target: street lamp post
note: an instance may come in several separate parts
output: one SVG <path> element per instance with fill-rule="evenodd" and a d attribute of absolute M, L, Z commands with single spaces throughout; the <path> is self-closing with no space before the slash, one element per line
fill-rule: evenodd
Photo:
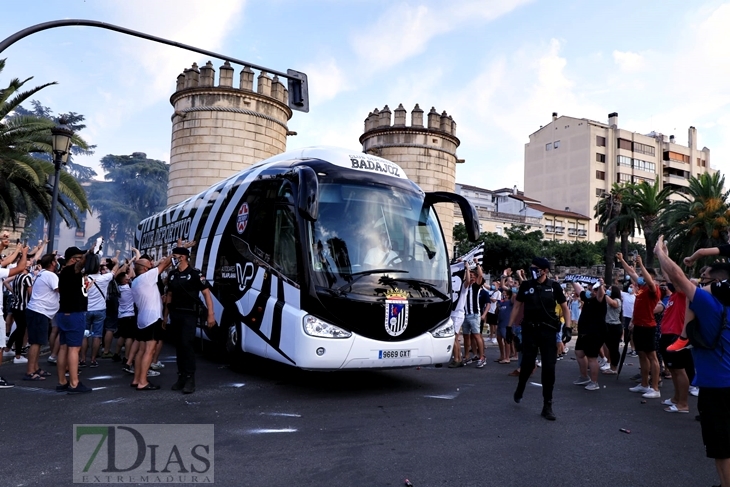
<path fill-rule="evenodd" d="M 52 201 L 50 214 L 48 222 L 49 226 L 48 230 L 49 240 L 47 249 L 47 253 L 52 253 L 54 244 L 55 234 L 55 223 L 57 208 L 59 181 L 61 166 L 66 164 L 70 153 L 71 139 L 74 132 L 62 122 L 51 130 L 52 138 L 52 148 L 54 167 L 55 170 L 53 184 Z"/>

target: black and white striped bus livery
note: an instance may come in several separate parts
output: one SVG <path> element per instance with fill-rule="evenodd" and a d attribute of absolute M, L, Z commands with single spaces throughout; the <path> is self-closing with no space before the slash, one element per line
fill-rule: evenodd
<path fill-rule="evenodd" d="M 355 151 L 324 147 L 293 150 L 261 162 L 217 184 L 203 192 L 142 221 L 137 228 L 137 249 L 157 259 L 170 252 L 178 238 L 196 241 L 194 264 L 211 284 L 218 327 L 210 336 L 217 340 L 227 339 L 229 352 L 247 352 L 306 369 L 345 369 L 413 366 L 448 362 L 455 333 L 450 319 L 451 291 L 450 269 L 444 238 L 433 204 L 458 203 L 472 241 L 479 233 L 476 210 L 464 197 L 448 192 L 424 193 L 396 163 Z"/>

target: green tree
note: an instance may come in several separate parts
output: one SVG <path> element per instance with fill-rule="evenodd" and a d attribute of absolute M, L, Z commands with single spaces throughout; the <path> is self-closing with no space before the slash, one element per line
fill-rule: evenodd
<path fill-rule="evenodd" d="M 615 246 L 619 225 L 619 219 L 623 210 L 626 214 L 626 209 L 622 203 L 622 199 L 626 193 L 625 186 L 614 183 L 609 193 L 606 193 L 597 203 L 594 208 L 595 213 L 594 215 L 600 228 L 602 228 L 607 242 L 604 253 L 605 273 L 604 278 L 605 282 L 612 282 L 613 269 L 616 250 Z M 624 218 L 621 223 L 623 223 L 622 230 L 627 224 Z"/>
<path fill-rule="evenodd" d="M 167 190 L 169 166 L 162 161 L 150 159 L 143 152 L 136 152 L 130 155 L 107 155 L 101 159 L 101 167 L 106 171 L 105 182 L 97 181 L 91 183 L 90 196 L 90 204 L 100 217 L 101 229 L 99 233 L 90 237 L 89 242 L 100 236 L 104 237 L 109 252 L 119 249 L 124 251 L 131 246 L 138 223 L 143 219 L 165 208 L 167 199 Z"/>
<path fill-rule="evenodd" d="M 628 185 L 623 204 L 630 208 L 638 226 L 644 234 L 647 252 L 645 262 L 645 267 L 653 267 L 654 257 L 653 250 L 659 234 L 659 220 L 661 215 L 668 207 L 670 202 L 669 197 L 674 191 L 666 187 L 661 189 L 658 178 L 652 185 L 644 181 L 637 184 Z"/>
<path fill-rule="evenodd" d="M 729 235 L 728 226 L 730 222 L 730 206 L 728 202 L 730 191 L 724 190 L 725 178 L 717 171 L 715 174 L 704 173 L 696 177 L 691 177 L 687 194 L 680 193 L 683 200 L 673 202 L 661 216 L 661 228 L 665 234 L 672 257 L 679 262 L 684 257 L 692 254 L 695 250 L 705 247 L 711 247 L 727 243 Z"/>
<path fill-rule="evenodd" d="M 16 78 L 11 80 L 7 87 L 0 90 L 0 222 L 11 224 L 14 228 L 18 213 L 30 213 L 34 207 L 46 218 L 50 217 L 52 190 L 46 183 L 49 175 L 54 173 L 54 164 L 32 156 L 51 152 L 51 136 L 50 129 L 56 124 L 51 120 L 33 115 L 23 115 L 15 113 L 23 102 L 42 89 L 56 83 L 49 83 L 24 91 L 20 91 L 31 78 L 22 81 Z M 68 217 L 77 220 L 75 210 L 85 211 L 89 208 L 84 190 L 70 173 L 62 171 L 59 178 L 59 215 L 68 223 Z M 84 140 L 75 134 L 73 144 L 85 148 L 89 147 Z M 0 73 L 5 68 L 5 58 L 0 63 Z"/>

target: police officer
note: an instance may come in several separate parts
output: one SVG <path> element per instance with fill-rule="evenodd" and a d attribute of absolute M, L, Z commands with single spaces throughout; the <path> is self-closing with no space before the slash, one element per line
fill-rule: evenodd
<path fill-rule="evenodd" d="M 195 383 L 194 376 L 196 368 L 194 345 L 195 332 L 201 304 L 198 293 L 202 292 L 208 312 L 206 322 L 208 329 L 215 325 L 214 309 L 208 285 L 201 273 L 189 265 L 190 252 L 187 248 L 177 247 L 172 250 L 173 264 L 177 267 L 168 275 L 168 289 L 166 301 L 169 312 L 171 329 L 176 345 L 176 359 L 178 371 L 178 381 L 172 386 L 172 390 L 181 390 L 184 394 L 195 392 Z"/>
<path fill-rule="evenodd" d="M 529 279 L 522 282 L 518 291 L 508 325 L 510 329 L 524 307 L 524 318 L 522 324 L 522 340 L 523 354 L 518 385 L 513 397 L 518 404 L 522 399 L 526 384 L 535 366 L 535 362 L 539 348 L 542 361 L 542 386 L 544 403 L 541 416 L 553 422 L 556 418 L 552 410 L 552 395 L 555 379 L 555 368 L 557 356 L 556 334 L 560 329 L 560 321 L 555 311 L 557 302 L 562 309 L 566 324 L 570 322 L 570 314 L 562 288 L 557 282 L 548 278 L 550 267 L 549 261 L 542 257 L 536 257 L 532 261 L 529 271 L 531 275 Z"/>

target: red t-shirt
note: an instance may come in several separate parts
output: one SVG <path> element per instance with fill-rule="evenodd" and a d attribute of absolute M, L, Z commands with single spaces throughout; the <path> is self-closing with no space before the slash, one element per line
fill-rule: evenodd
<path fill-rule="evenodd" d="M 668 334 L 680 335 L 684 325 L 686 306 L 686 296 L 683 292 L 676 291 L 670 295 L 661 322 L 661 331 L 662 335 L 670 335 Z"/>
<path fill-rule="evenodd" d="M 660 291 L 659 287 L 655 282 L 654 289 L 654 293 L 648 285 L 641 286 L 636 294 L 633 317 L 632 319 L 635 326 L 652 327 L 656 327 L 656 322 L 654 318 L 654 310 L 660 299 Z"/>

